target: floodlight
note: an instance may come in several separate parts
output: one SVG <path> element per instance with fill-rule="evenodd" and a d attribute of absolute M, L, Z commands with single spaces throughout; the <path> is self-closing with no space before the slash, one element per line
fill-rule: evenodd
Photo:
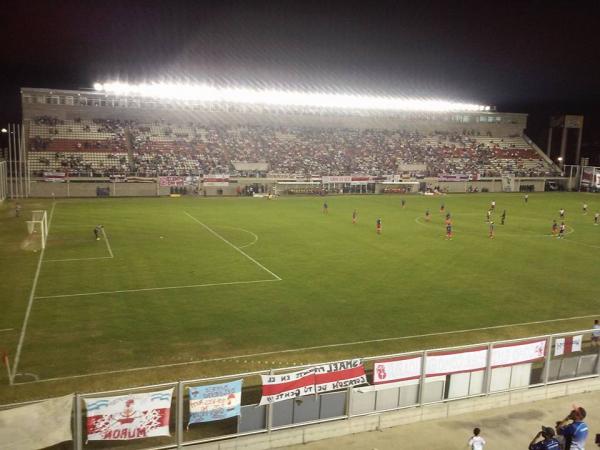
<path fill-rule="evenodd" d="M 457 111 L 474 111 L 489 110 L 489 106 L 435 99 L 336 94 L 265 89 L 253 89 L 241 87 L 217 87 L 203 84 L 152 83 L 132 84 L 118 82 L 94 83 L 94 90 L 116 95 L 130 95 L 158 99 L 191 100 L 203 102 L 215 102 L 280 106 L 316 107 L 320 108 L 399 111 L 421 111 L 434 112 Z"/>

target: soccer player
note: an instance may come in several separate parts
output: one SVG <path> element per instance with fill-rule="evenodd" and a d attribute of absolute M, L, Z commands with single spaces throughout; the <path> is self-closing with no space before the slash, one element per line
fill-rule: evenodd
<path fill-rule="evenodd" d="M 584 203 L 583 206 L 583 214 L 586 215 L 587 215 L 587 210 L 588 206 L 587 203 Z"/>
<path fill-rule="evenodd" d="M 492 221 L 490 221 L 489 226 L 489 237 L 490 239 L 494 239 L 495 236 L 494 231 L 495 231 L 494 226 L 494 222 Z"/>
<path fill-rule="evenodd" d="M 506 214 L 506 210 L 503 210 L 503 212 L 501 216 L 501 225 L 504 225 L 505 224 Z"/>
<path fill-rule="evenodd" d="M 328 213 L 328 206 L 327 202 L 324 202 L 323 207 L 323 213 L 327 215 Z"/>
<path fill-rule="evenodd" d="M 562 219 L 564 219 L 565 213 L 564 207 L 563 209 L 562 207 L 559 211 L 560 217 Z"/>
<path fill-rule="evenodd" d="M 446 226 L 446 235 L 445 239 L 447 240 L 451 240 L 452 238 L 452 225 L 451 223 L 447 223 Z"/>
<path fill-rule="evenodd" d="M 492 209 L 488 209 L 486 216 L 486 222 L 490 222 L 491 218 Z"/>
<path fill-rule="evenodd" d="M 592 332 L 592 337 L 591 339 L 594 346 L 600 346 L 600 324 L 598 319 L 595 319 L 593 327 L 591 327 L 595 330 Z"/>
<path fill-rule="evenodd" d="M 529 195 L 527 194 L 525 194 L 524 199 L 525 203 L 529 203 L 528 202 Z"/>
<path fill-rule="evenodd" d="M 556 221 L 557 220 L 554 220 L 552 226 L 552 236 L 556 237 L 558 232 L 558 225 Z"/>
<path fill-rule="evenodd" d="M 405 199 L 402 199 L 401 201 L 401 205 L 404 210 L 406 202 Z"/>
<path fill-rule="evenodd" d="M 558 238 L 564 238 L 565 234 L 566 225 L 565 225 L 564 221 L 560 224 Z"/>
<path fill-rule="evenodd" d="M 450 226 L 452 222 L 451 220 L 451 216 L 448 212 L 448 214 L 446 214 L 445 223 L 446 225 L 450 224 Z"/>
<path fill-rule="evenodd" d="M 441 212 L 443 213 L 445 209 L 445 206 L 443 202 L 440 207 L 440 212 Z"/>
<path fill-rule="evenodd" d="M 103 226 L 102 225 L 98 225 L 94 228 L 93 232 L 94 231 L 95 238 L 96 240 L 100 240 L 100 234 L 102 231 Z"/>
<path fill-rule="evenodd" d="M 376 221 L 376 231 L 379 236 L 381 234 L 382 224 L 381 218 L 378 218 Z"/>
<path fill-rule="evenodd" d="M 493 200 L 491 203 L 490 207 L 491 206 L 490 210 L 491 209 L 493 211 L 495 210 L 496 202 Z"/>
<path fill-rule="evenodd" d="M 598 225 L 600 221 L 600 212 L 596 212 L 594 216 L 594 225 Z"/>
<path fill-rule="evenodd" d="M 20 203 L 18 201 L 15 206 L 15 215 L 17 218 L 20 217 L 21 210 L 22 208 Z"/>
<path fill-rule="evenodd" d="M 352 215 L 352 223 L 355 224 L 356 224 L 358 213 L 356 209 L 354 209 Z"/>
<path fill-rule="evenodd" d="M 430 220 L 430 212 L 428 208 L 425 213 L 425 219 L 428 223 Z"/>

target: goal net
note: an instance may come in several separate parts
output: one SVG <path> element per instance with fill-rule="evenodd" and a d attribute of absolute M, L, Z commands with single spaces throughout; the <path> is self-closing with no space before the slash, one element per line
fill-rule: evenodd
<path fill-rule="evenodd" d="M 48 232 L 47 214 L 46 210 L 33 210 L 32 213 L 32 219 L 27 222 L 27 226 L 28 232 L 32 241 L 37 241 L 38 245 L 43 249 L 44 247 L 45 249 Z"/>

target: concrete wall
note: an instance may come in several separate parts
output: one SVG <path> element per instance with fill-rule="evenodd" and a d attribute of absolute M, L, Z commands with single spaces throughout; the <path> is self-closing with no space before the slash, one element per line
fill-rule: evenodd
<path fill-rule="evenodd" d="M 96 188 L 109 188 L 111 197 L 151 196 L 157 196 L 157 188 L 156 183 L 126 183 L 94 182 L 66 182 L 62 183 L 54 182 L 32 181 L 30 195 L 32 197 L 43 197 L 50 198 L 54 196 L 58 198 L 63 197 L 97 197 Z M 169 191 L 167 187 L 165 195 L 168 195 Z"/>
<path fill-rule="evenodd" d="M 298 445 L 320 440 L 369 431 L 375 431 L 417 422 L 440 419 L 470 413 L 513 405 L 528 404 L 532 402 L 581 393 L 600 390 L 600 377 L 587 379 L 485 396 L 409 408 L 378 414 L 356 417 L 346 420 L 338 420 L 248 436 L 212 443 L 191 445 L 184 448 L 199 450 L 232 450 L 236 449 L 255 450 L 268 449 L 291 445 Z"/>
<path fill-rule="evenodd" d="M 157 183 L 138 183 L 134 182 L 122 183 L 100 182 L 75 182 L 59 183 L 39 181 L 31 181 L 31 197 L 58 197 L 96 197 L 96 187 L 109 187 L 111 197 L 142 196 L 166 196 L 170 194 L 170 187 L 159 187 L 157 192 Z M 500 178 L 488 180 L 448 182 L 441 182 L 434 178 L 428 178 L 424 180 L 428 186 L 438 186 L 450 193 L 464 193 L 470 186 L 480 191 L 485 188 L 490 192 L 502 192 L 502 182 Z M 272 190 L 277 184 L 276 180 L 261 178 L 239 178 L 236 183 L 232 183 L 228 186 L 220 187 L 208 186 L 199 190 L 199 195 L 204 197 L 204 190 L 207 196 L 236 196 L 238 187 L 243 189 L 247 186 L 257 184 L 266 186 L 267 190 Z M 516 179 L 517 192 L 520 185 L 534 185 L 534 192 L 544 192 L 545 179 Z M 277 189 L 280 194 L 284 194 L 285 188 L 302 187 L 316 187 L 308 185 L 278 185 Z M 376 192 L 381 193 L 385 185 L 378 183 Z"/>

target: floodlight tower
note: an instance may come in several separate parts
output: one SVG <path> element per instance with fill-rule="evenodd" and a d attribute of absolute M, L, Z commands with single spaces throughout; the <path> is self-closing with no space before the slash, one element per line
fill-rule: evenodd
<path fill-rule="evenodd" d="M 580 160 L 583 122 L 584 116 L 576 115 L 563 115 L 559 116 L 553 116 L 551 119 L 548 133 L 547 150 L 546 152 L 548 157 L 551 158 L 552 142 L 553 128 L 562 128 L 560 154 L 558 159 L 561 169 L 564 167 L 566 159 L 567 137 L 568 129 L 577 129 L 578 133 L 575 162 L 574 160 L 575 165 L 580 165 Z"/>

